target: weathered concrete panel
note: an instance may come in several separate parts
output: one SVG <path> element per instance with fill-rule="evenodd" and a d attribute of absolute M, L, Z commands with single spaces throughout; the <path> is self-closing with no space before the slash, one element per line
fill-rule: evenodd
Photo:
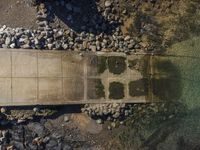
<path fill-rule="evenodd" d="M 62 77 L 61 59 L 61 53 L 57 52 L 39 52 L 38 55 L 38 76 L 41 77 Z"/>
<path fill-rule="evenodd" d="M 63 81 L 63 86 L 64 100 L 67 101 L 79 101 L 84 100 L 84 80 L 82 78 L 76 77 L 78 78 L 64 78 Z"/>
<path fill-rule="evenodd" d="M 63 77 L 68 77 L 81 76 L 81 78 L 84 74 L 84 66 L 83 68 L 84 62 L 85 64 L 84 58 L 79 55 L 74 55 L 71 53 L 63 53 L 62 56 L 62 65 Z"/>
<path fill-rule="evenodd" d="M 12 103 L 15 104 L 32 104 L 36 103 L 37 97 L 37 78 L 12 78 Z"/>
<path fill-rule="evenodd" d="M 2 51 L 0 54 L 0 77 L 11 77 L 11 52 L 10 51 L 8 52 Z"/>
<path fill-rule="evenodd" d="M 4 104 L 11 103 L 12 98 L 11 93 L 11 78 L 0 78 L 0 104 Z"/>
<path fill-rule="evenodd" d="M 12 52 L 12 77 L 37 77 L 37 53 L 35 52 L 19 52 L 21 53 L 16 52 Z"/>
<path fill-rule="evenodd" d="M 63 99 L 62 92 L 62 78 L 39 78 L 38 82 L 39 86 L 38 84 L 39 97 L 37 102 L 40 103 L 42 103 L 44 101 L 54 101 L 54 102 L 58 100 L 62 100 Z"/>

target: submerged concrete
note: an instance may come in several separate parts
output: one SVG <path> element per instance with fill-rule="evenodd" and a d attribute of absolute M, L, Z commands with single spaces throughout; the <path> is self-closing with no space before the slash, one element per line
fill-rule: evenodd
<path fill-rule="evenodd" d="M 132 68 L 129 62 L 144 57 L 143 55 L 133 55 L 127 56 L 123 54 L 113 53 L 83 53 L 60 51 L 48 51 L 9 49 L 0 49 L 0 105 L 4 106 L 19 105 L 48 105 L 71 104 L 93 103 L 122 102 L 132 103 L 151 102 L 153 98 L 151 92 L 149 85 L 145 84 L 144 75 L 138 71 L 137 66 Z M 112 99 L 110 92 L 122 92 L 114 87 L 114 91 L 110 91 L 110 82 L 119 82 L 123 84 L 123 98 Z M 111 59 L 114 57 L 123 57 L 125 61 L 126 66 L 121 66 L 125 69 L 118 74 L 113 74 L 109 69 L 109 65 L 118 71 L 122 70 L 117 60 L 114 60 L 114 65 L 109 63 L 108 58 Z M 129 89 L 130 82 L 135 83 L 135 89 Z M 136 94 L 129 92 L 136 91 Z"/>

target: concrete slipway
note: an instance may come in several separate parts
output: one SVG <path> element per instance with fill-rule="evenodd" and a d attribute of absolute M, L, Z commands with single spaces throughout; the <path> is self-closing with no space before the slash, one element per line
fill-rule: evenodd
<path fill-rule="evenodd" d="M 43 50 L 45 51 L 33 50 L 7 49 L 0 49 L 0 106 L 7 106 L 30 105 L 49 105 L 72 104 L 94 103 L 123 102 L 132 103 L 151 102 L 154 98 L 151 90 L 152 86 L 149 81 L 148 84 L 144 83 L 144 76 L 137 69 L 131 68 L 129 62 L 135 60 L 143 59 L 145 55 L 128 55 L 116 53 L 84 53 L 60 51 L 53 51 Z M 125 60 L 125 69 L 122 73 L 116 74 L 111 73 L 109 69 L 105 69 L 103 72 L 99 73 L 98 68 L 102 63 L 100 58 L 101 56 L 106 57 L 123 57 Z M 123 84 L 123 98 L 114 99 L 110 97 L 109 87 L 111 82 L 119 82 Z M 136 83 L 135 90 L 131 90 L 129 86 L 131 82 Z M 101 90 L 104 94 L 100 96 L 98 94 L 98 87 L 101 82 Z M 139 91 L 139 94 L 130 93 L 132 91 Z M 107 68 L 107 61 L 105 62 L 106 68 Z M 151 58 L 147 60 L 151 62 Z M 117 90 L 113 92 L 121 92 Z M 151 75 L 151 68 L 150 73 Z"/>

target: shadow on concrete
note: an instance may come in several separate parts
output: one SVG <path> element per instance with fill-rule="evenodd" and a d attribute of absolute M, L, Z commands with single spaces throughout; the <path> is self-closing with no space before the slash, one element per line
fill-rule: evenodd
<path fill-rule="evenodd" d="M 69 27 L 69 28 L 78 33 L 83 32 L 87 32 L 95 34 L 100 34 L 102 33 L 111 34 L 114 29 L 120 24 L 114 21 L 109 21 L 105 18 L 102 15 L 98 9 L 97 5 L 95 0 L 75 0 L 77 1 L 71 0 L 65 1 L 64 0 L 62 4 L 59 4 L 52 0 L 48 0 L 50 1 L 45 1 L 45 4 L 49 10 L 50 7 L 50 15 L 49 13 L 50 19 L 54 22 L 57 18 L 60 20 Z M 108 10 L 107 13 L 109 14 L 111 10 Z"/>

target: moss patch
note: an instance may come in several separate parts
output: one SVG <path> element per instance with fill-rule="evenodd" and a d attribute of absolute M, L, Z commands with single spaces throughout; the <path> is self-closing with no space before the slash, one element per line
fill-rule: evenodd
<path fill-rule="evenodd" d="M 100 98 L 105 97 L 104 85 L 102 83 L 100 79 L 96 79 L 95 90 L 95 91 L 97 98 Z"/>
<path fill-rule="evenodd" d="M 126 69 L 126 61 L 125 63 L 126 58 L 125 57 L 115 56 L 110 56 L 112 57 L 108 57 L 108 66 L 109 72 L 113 73 L 114 74 L 119 74 L 123 73 Z"/>
<path fill-rule="evenodd" d="M 88 82 L 88 96 L 90 99 L 94 99 L 105 98 L 105 95 L 104 86 L 101 81 L 101 79 L 89 79 Z"/>
<path fill-rule="evenodd" d="M 103 56 L 99 56 L 98 59 L 98 64 L 97 69 L 99 70 L 97 70 L 99 74 L 103 73 L 107 68 L 106 61 L 107 63 L 107 57 Z"/>
<path fill-rule="evenodd" d="M 129 95 L 133 97 L 136 96 L 146 96 L 148 93 L 148 79 L 139 79 L 141 80 L 131 81 L 129 84 Z"/>
<path fill-rule="evenodd" d="M 139 66 L 138 65 L 139 59 L 135 59 L 133 60 L 128 60 L 129 67 L 132 71 L 133 69 L 138 70 L 139 68 L 138 69 Z"/>
<path fill-rule="evenodd" d="M 112 82 L 111 84 L 110 82 L 109 89 L 109 98 L 112 99 L 123 99 L 124 97 L 124 85 L 122 83 L 118 82 Z"/>

